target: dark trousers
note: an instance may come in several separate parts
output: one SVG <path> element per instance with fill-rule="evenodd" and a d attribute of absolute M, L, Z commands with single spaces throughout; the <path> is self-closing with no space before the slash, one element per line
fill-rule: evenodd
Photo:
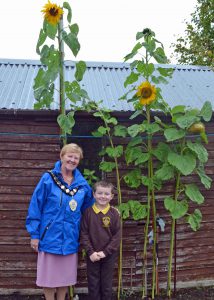
<path fill-rule="evenodd" d="M 87 257 L 87 267 L 88 289 L 88 295 L 89 295 L 88 299 L 91 300 L 111 300 L 112 298 L 112 285 L 114 269 L 114 265 L 117 257 L 117 253 L 113 254 L 101 259 L 100 261 L 95 262 L 91 262 L 89 257 Z"/>

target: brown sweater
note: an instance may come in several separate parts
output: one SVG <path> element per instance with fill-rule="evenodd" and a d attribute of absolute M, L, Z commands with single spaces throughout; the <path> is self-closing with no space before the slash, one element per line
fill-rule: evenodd
<path fill-rule="evenodd" d="M 89 256 L 94 252 L 103 251 L 106 256 L 116 252 L 119 248 L 121 236 L 120 216 L 118 210 L 111 206 L 105 215 L 101 212 L 97 213 L 96 214 L 92 207 L 87 208 L 83 215 L 81 223 L 81 244 L 86 251 Z"/>

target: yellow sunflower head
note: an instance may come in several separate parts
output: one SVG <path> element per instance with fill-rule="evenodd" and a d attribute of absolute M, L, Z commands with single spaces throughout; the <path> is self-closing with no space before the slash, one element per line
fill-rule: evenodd
<path fill-rule="evenodd" d="M 44 13 L 44 17 L 48 23 L 49 23 L 53 25 L 59 24 L 58 23 L 63 13 L 63 9 L 59 6 L 56 4 L 52 3 L 48 0 L 48 3 L 43 6 L 42 12 Z"/>
<path fill-rule="evenodd" d="M 154 101 L 156 98 L 156 90 L 155 86 L 153 86 L 147 81 L 145 82 L 143 82 L 138 88 L 138 90 L 136 94 L 139 98 L 140 104 L 143 105 L 147 105 Z"/>

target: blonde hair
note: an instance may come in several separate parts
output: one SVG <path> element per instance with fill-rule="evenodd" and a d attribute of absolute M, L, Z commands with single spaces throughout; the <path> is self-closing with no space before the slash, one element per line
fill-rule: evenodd
<path fill-rule="evenodd" d="M 84 158 L 83 157 L 83 151 L 81 147 L 74 143 L 72 143 L 64 145 L 62 149 L 61 148 L 60 157 L 61 159 L 65 154 L 69 152 L 72 153 L 78 153 L 80 155 L 80 159 Z"/>

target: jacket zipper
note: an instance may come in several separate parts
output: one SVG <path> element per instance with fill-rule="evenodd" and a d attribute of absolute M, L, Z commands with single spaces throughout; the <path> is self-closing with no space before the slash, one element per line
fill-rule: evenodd
<path fill-rule="evenodd" d="M 52 222 L 52 219 L 47 225 L 45 228 L 45 229 L 42 235 L 40 240 L 42 241 L 44 237 Z"/>

